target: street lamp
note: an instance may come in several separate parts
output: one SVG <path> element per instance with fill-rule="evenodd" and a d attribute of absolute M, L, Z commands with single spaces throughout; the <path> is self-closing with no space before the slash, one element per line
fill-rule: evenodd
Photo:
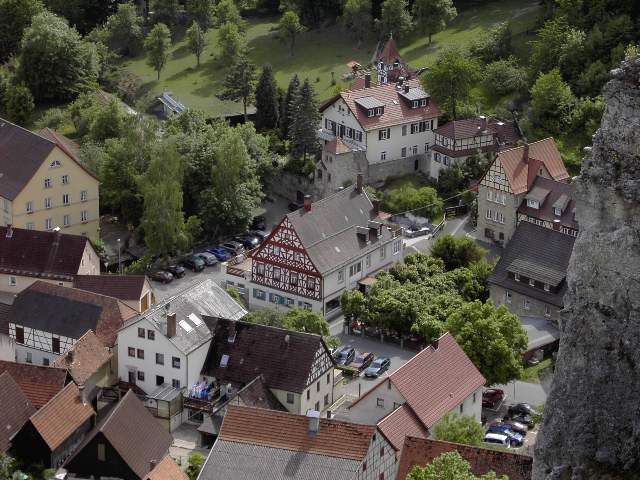
<path fill-rule="evenodd" d="M 121 274 L 120 268 L 121 262 L 121 239 L 119 238 L 117 239 L 118 247 L 118 273 Z"/>

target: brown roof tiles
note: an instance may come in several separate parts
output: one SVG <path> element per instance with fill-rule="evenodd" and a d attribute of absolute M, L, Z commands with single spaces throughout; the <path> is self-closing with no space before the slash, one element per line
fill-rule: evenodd
<path fill-rule="evenodd" d="M 574 216 L 575 204 L 571 197 L 572 196 L 571 187 L 569 183 L 555 181 L 544 177 L 538 176 L 534 181 L 532 185 L 532 190 L 536 188 L 547 191 L 548 194 L 538 209 L 533 208 L 528 206 L 526 201 L 523 201 L 518 209 L 518 213 L 524 214 L 528 216 L 552 222 L 559 220 L 561 225 L 578 230 L 578 224 Z M 558 205 L 562 209 L 560 217 L 555 215 L 554 210 L 554 205 Z"/>
<path fill-rule="evenodd" d="M 400 451 L 404 443 L 404 439 L 408 436 L 420 438 L 428 438 L 429 432 L 419 420 L 411 408 L 406 403 L 395 410 L 378 422 L 378 428 L 396 451 Z"/>
<path fill-rule="evenodd" d="M 437 457 L 446 452 L 457 451 L 470 465 L 472 472 L 476 475 L 483 475 L 493 470 L 497 475 L 505 475 L 511 480 L 531 480 L 532 458 L 528 456 L 497 450 L 476 447 L 429 439 L 406 437 L 403 447 L 396 480 L 404 480 L 415 466 L 424 466 L 430 463 Z"/>
<path fill-rule="evenodd" d="M 29 418 L 35 411 L 34 407 L 22 391 L 20 387 L 9 373 L 5 371 L 4 373 L 0 374 L 0 404 L 3 408 L 0 408 L 0 452 L 4 452 L 9 449 L 12 437 L 16 434 L 29 419 Z"/>
<path fill-rule="evenodd" d="M 81 337 L 67 353 L 57 359 L 53 364 L 53 366 L 67 369 L 75 382 L 79 385 L 83 384 L 104 365 L 111 360 L 113 355 L 90 329 Z"/>
<path fill-rule="evenodd" d="M 30 421 L 51 450 L 55 450 L 59 446 L 80 428 L 88 419 L 92 417 L 95 413 L 91 405 L 82 401 L 79 390 L 75 383 L 71 382 L 65 387 L 45 405 L 33 415 L 31 416 Z"/>
<path fill-rule="evenodd" d="M 116 298 L 122 300 L 138 300 L 141 298 L 146 279 L 145 275 L 77 275 L 74 280 L 74 287 L 79 289 L 96 293 Z"/>
<path fill-rule="evenodd" d="M 362 461 L 366 457 L 376 427 L 320 418 L 319 431 L 313 435 L 309 433 L 309 419 L 305 416 L 288 413 L 249 407 L 231 406 L 225 416 L 219 436 L 221 440 L 295 451 Z"/>
<path fill-rule="evenodd" d="M 190 478 L 180 468 L 168 454 L 158 465 L 146 475 L 143 480 L 187 480 Z"/>
<path fill-rule="evenodd" d="M 347 144 L 337 137 L 326 144 L 323 148 L 326 152 L 331 153 L 335 155 L 339 155 L 353 151 Z"/>
<path fill-rule="evenodd" d="M 18 384 L 25 395 L 36 408 L 42 407 L 64 387 L 67 374 L 66 370 L 59 368 L 52 367 L 18 363 L 5 361 L 0 361 L 0 373 L 7 371 Z"/>
<path fill-rule="evenodd" d="M 387 65 L 393 64 L 396 60 L 404 64 L 404 62 L 400 54 L 396 42 L 391 36 L 383 48 L 381 52 L 377 55 L 376 60 L 382 62 Z"/>

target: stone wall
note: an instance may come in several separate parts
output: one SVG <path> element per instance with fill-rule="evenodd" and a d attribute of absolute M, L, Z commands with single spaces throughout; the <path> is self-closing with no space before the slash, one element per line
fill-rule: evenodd
<path fill-rule="evenodd" d="M 568 290 L 562 315 L 562 334 L 554 381 L 545 410 L 544 421 L 536 444 L 533 480 L 603 480 L 640 478 L 640 59 L 628 59 L 620 69 L 614 71 L 604 91 L 606 107 L 601 126 L 594 138 L 593 149 L 586 154 L 579 179 L 572 184 L 580 228 L 568 271 Z"/>

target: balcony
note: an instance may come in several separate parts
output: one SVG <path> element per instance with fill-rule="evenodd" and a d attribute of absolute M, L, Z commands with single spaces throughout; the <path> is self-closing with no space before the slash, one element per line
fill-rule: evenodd
<path fill-rule="evenodd" d="M 325 141 L 330 141 L 336 138 L 336 134 L 332 131 L 323 127 L 317 130 L 317 134 L 318 138 Z M 352 139 L 342 136 L 341 140 L 353 150 L 356 151 L 364 151 L 367 149 L 357 143 Z"/>
<path fill-rule="evenodd" d="M 252 259 L 250 255 L 253 252 L 251 251 L 232 258 L 226 263 L 226 273 L 232 276 L 239 277 L 243 279 L 249 280 L 251 276 L 252 268 Z"/>

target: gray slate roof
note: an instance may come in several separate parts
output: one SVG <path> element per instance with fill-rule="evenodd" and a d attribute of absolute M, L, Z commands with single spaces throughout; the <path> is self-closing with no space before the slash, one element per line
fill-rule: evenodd
<path fill-rule="evenodd" d="M 382 228 L 382 236 L 376 239 L 372 238 L 370 244 L 366 244 L 356 233 L 357 226 L 367 227 L 369 221 L 374 219 L 373 206 L 365 192 L 357 194 L 355 184 L 312 204 L 311 211 L 307 212 L 302 208 L 286 216 L 296 231 L 315 266 L 322 273 L 329 271 L 356 257 L 379 248 L 380 244 L 391 239 L 393 234 L 385 227 Z"/>
<path fill-rule="evenodd" d="M 494 284 L 530 297 L 559 307 L 563 307 L 563 298 L 566 291 L 566 272 L 576 237 L 565 234 L 527 222 L 521 222 L 488 280 L 489 284 Z M 521 270 L 522 275 L 544 282 L 551 282 L 551 275 L 555 279 L 561 278 L 560 289 L 556 292 L 546 292 L 542 289 L 530 286 L 527 282 L 519 282 L 509 277 L 509 273 L 523 268 L 523 264 L 527 266 L 527 275 Z"/>
<path fill-rule="evenodd" d="M 560 332 L 554 322 L 548 319 L 534 316 L 520 316 L 521 322 L 528 335 L 528 344 L 527 351 L 530 351 L 552 343 L 560 338 Z"/>
<path fill-rule="evenodd" d="M 218 439 L 214 445 L 198 478 L 204 480 L 289 480 L 294 478 L 298 480 L 350 480 L 355 478 L 361 463 L 359 461 L 297 451 L 274 448 L 228 441 Z"/>
<path fill-rule="evenodd" d="M 176 335 L 169 339 L 182 353 L 187 354 L 212 338 L 211 333 L 202 317 L 209 316 L 233 320 L 238 320 L 246 315 L 247 311 L 232 298 L 218 285 L 211 279 L 207 279 L 178 293 L 171 297 L 160 302 L 143 314 L 126 323 L 125 328 L 143 319 L 150 321 L 162 334 L 166 335 L 167 313 L 176 313 Z"/>
<path fill-rule="evenodd" d="M 429 97 L 429 93 L 428 95 L 422 88 L 416 87 L 418 88 L 410 88 L 408 92 L 401 91 L 400 95 L 401 95 L 405 98 L 410 101 L 416 100 L 420 100 Z"/>
<path fill-rule="evenodd" d="M 364 97 L 356 99 L 355 103 L 366 109 L 371 109 L 384 106 L 384 103 L 372 96 L 367 96 L 369 97 Z"/>

